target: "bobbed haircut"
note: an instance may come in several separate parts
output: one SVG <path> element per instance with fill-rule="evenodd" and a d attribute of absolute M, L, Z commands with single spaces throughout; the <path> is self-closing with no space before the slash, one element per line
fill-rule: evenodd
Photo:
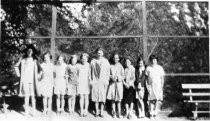
<path fill-rule="evenodd" d="M 103 51 L 104 54 L 104 49 L 101 47 L 100 47 L 96 49 L 95 52 L 96 53 L 99 51 Z"/>
<path fill-rule="evenodd" d="M 158 57 L 156 55 L 152 55 L 149 57 L 149 61 L 152 62 L 153 59 L 156 59 L 158 62 Z"/>

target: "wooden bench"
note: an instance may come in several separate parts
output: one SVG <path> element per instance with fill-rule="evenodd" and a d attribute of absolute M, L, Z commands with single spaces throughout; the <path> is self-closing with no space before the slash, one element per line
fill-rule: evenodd
<path fill-rule="evenodd" d="M 196 110 L 192 111 L 193 115 L 193 118 L 196 119 L 197 119 L 198 115 L 198 113 L 209 113 L 210 115 L 210 105 L 208 105 L 208 111 L 199 111 L 198 109 L 198 105 L 202 103 L 210 104 L 210 84 L 182 84 L 183 91 L 184 89 L 183 96 L 187 97 L 189 99 L 183 101 L 189 103 L 194 103 L 195 105 L 195 109 Z M 186 89 L 187 90 L 189 91 L 186 92 Z"/>

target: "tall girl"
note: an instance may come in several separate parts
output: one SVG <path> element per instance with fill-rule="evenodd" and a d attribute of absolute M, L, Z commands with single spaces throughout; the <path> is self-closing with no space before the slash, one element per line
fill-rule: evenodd
<path fill-rule="evenodd" d="M 110 76 L 110 64 L 106 58 L 104 56 L 104 50 L 102 48 L 98 48 L 96 51 L 96 58 L 92 60 L 90 66 L 91 64 L 91 84 L 92 88 L 91 89 L 91 98 L 92 100 L 95 104 L 95 117 L 101 116 L 99 117 L 104 117 L 104 107 L 106 99 L 107 87 L 109 82 Z"/>
<path fill-rule="evenodd" d="M 126 65 L 125 72 L 125 80 L 123 82 L 125 88 L 124 89 L 124 101 L 126 109 L 126 113 L 125 117 L 129 119 L 131 119 L 132 118 L 133 104 L 135 92 L 134 88 L 135 74 L 135 68 L 134 68 L 132 64 L 131 66 L 131 60 L 128 56 L 125 60 L 125 67 Z"/>
<path fill-rule="evenodd" d="M 64 61 L 64 56 L 60 55 L 57 60 L 58 60 L 57 65 L 55 65 L 54 70 L 55 68 L 54 72 L 55 70 L 55 85 L 54 92 L 56 96 L 56 101 L 57 113 L 63 113 L 64 111 L 64 104 L 65 106 L 64 96 L 66 93 L 66 89 L 67 81 L 65 76 L 66 76 L 65 74 L 67 66 Z"/>
<path fill-rule="evenodd" d="M 112 58 L 113 63 L 112 64 L 110 67 L 110 82 L 108 87 L 107 98 L 107 99 L 113 101 L 111 102 L 112 104 L 112 115 L 114 119 L 116 116 L 115 103 L 117 104 L 118 114 L 117 113 L 118 118 L 121 118 L 121 101 L 123 97 L 123 85 L 122 81 L 123 81 L 125 76 L 124 73 L 124 69 L 122 65 L 121 65 L 119 61 L 120 59 L 118 54 L 114 54 Z"/>
<path fill-rule="evenodd" d="M 74 113 L 75 109 L 75 104 L 76 96 L 78 92 L 78 70 L 77 57 L 76 55 L 72 55 L 70 59 L 70 64 L 68 65 L 66 73 L 68 76 L 67 91 L 68 99 L 69 113 L 72 114 Z"/>
<path fill-rule="evenodd" d="M 151 64 L 147 67 L 145 73 L 147 77 L 147 88 L 149 95 L 148 93 L 149 108 L 150 114 L 150 118 L 156 117 L 158 113 L 159 101 L 162 101 L 163 99 L 163 91 L 164 77 L 165 73 L 164 72 L 163 67 L 158 64 L 158 59 L 155 55 L 151 55 L 149 58 Z"/>
<path fill-rule="evenodd" d="M 53 72 L 54 68 L 53 63 L 51 63 L 51 55 L 49 53 L 45 53 L 47 54 L 44 54 L 44 61 L 41 65 L 42 70 L 41 72 L 42 78 L 40 84 L 40 88 L 41 92 L 40 92 L 43 98 L 43 114 L 46 114 L 52 111 L 52 103 L 53 87 L 54 80 L 53 76 Z"/>
<path fill-rule="evenodd" d="M 83 117 L 87 116 L 88 111 L 89 101 L 90 85 L 90 64 L 88 62 L 89 55 L 87 53 L 83 53 L 80 58 L 81 60 L 81 64 L 79 66 L 79 74 L 78 81 L 79 83 L 78 88 L 78 92 L 80 99 L 80 116 L 84 116 Z"/>
<path fill-rule="evenodd" d="M 135 80 L 136 84 L 135 82 L 136 86 L 136 96 L 137 102 L 138 114 L 138 118 L 144 118 L 145 116 L 145 111 L 143 99 L 144 98 L 145 88 L 144 89 L 145 85 L 145 64 L 143 58 L 139 58 L 137 61 L 136 74 L 136 82 Z"/>
<path fill-rule="evenodd" d="M 34 116 L 36 107 L 35 96 L 35 90 L 37 91 L 38 73 L 38 67 L 40 67 L 36 56 L 36 52 L 37 52 L 34 46 L 32 45 L 28 45 L 24 52 L 25 52 L 23 57 L 20 58 L 18 62 L 15 66 L 16 73 L 19 78 L 20 76 L 20 81 L 19 96 L 24 96 L 24 104 L 25 114 L 28 115 L 29 113 L 29 98 L 31 98 L 33 113 L 32 113 Z M 20 69 L 19 71 L 19 67 L 20 65 Z"/>

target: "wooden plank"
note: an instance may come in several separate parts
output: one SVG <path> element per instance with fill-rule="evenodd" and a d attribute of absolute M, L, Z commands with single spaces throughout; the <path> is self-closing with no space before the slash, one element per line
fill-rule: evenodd
<path fill-rule="evenodd" d="M 210 96 L 210 93 L 183 93 L 183 96 Z"/>
<path fill-rule="evenodd" d="M 187 88 L 194 89 L 210 89 L 210 84 L 209 83 L 207 84 L 182 84 L 182 88 L 185 89 L 189 89 Z"/>
<path fill-rule="evenodd" d="M 197 113 L 210 113 L 210 111 L 197 111 Z M 191 111 L 194 113 L 196 113 L 196 111 Z"/>
<path fill-rule="evenodd" d="M 53 64 L 55 61 L 55 43 L 56 29 L 56 22 L 57 14 L 57 10 L 56 6 L 52 6 L 52 22 L 51 37 L 51 52 Z"/>
<path fill-rule="evenodd" d="M 141 38 L 144 36 L 142 35 L 132 35 L 122 36 L 118 35 L 120 36 L 55 36 L 55 38 L 64 39 L 69 39 L 67 38 L 72 39 L 84 39 L 82 38 L 86 39 L 85 38 L 89 39 L 96 38 Z M 154 35 L 145 35 L 146 37 L 151 38 L 204 38 L 208 39 L 210 37 L 208 36 L 166 36 L 168 35 L 164 36 L 162 36 L 156 35 L 158 36 Z M 51 36 L 28 36 L 28 38 L 40 39 L 45 38 L 51 38 Z"/>
<path fill-rule="evenodd" d="M 187 35 L 178 35 L 180 36 L 176 35 L 172 36 L 168 35 L 161 35 L 163 36 L 159 35 L 146 35 L 150 38 L 207 38 L 208 40 L 209 36 L 195 36 L 191 35 L 193 36 Z"/>
<path fill-rule="evenodd" d="M 210 100 L 191 100 L 193 101 L 188 100 L 184 100 L 184 102 L 193 103 L 210 103 Z"/>
<path fill-rule="evenodd" d="M 146 4 L 145 0 L 142 1 L 142 6 L 143 20 L 143 57 L 147 65 L 148 59 L 147 60 L 148 56 L 147 58 L 148 54 L 147 50 L 148 52 L 147 47 L 147 18 L 146 20 L 147 17 Z"/>
<path fill-rule="evenodd" d="M 210 76 L 210 73 L 166 73 L 165 76 Z"/>
<path fill-rule="evenodd" d="M 58 5 L 62 5 L 62 3 L 85 3 L 81 0 L 68 0 L 52 1 L 42 0 L 36 1 L 32 0 L 34 1 L 16 0 L 5 0 L 1 2 L 2 5 L 13 4 L 45 4 Z M 97 3 L 112 2 L 144 2 L 142 1 L 151 2 L 208 2 L 208 0 L 178 0 L 180 1 L 176 0 L 96 0 Z"/>

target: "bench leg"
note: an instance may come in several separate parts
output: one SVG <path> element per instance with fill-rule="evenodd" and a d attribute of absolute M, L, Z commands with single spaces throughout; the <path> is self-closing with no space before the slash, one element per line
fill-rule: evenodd
<path fill-rule="evenodd" d="M 197 119 L 198 115 L 197 110 L 198 112 L 198 103 L 195 103 L 195 112 L 193 114 L 193 118 L 196 119 Z"/>
<path fill-rule="evenodd" d="M 5 98 L 4 96 L 3 98 L 3 110 L 6 115 L 7 113 L 7 109 L 9 105 L 7 103 L 6 105 Z"/>

